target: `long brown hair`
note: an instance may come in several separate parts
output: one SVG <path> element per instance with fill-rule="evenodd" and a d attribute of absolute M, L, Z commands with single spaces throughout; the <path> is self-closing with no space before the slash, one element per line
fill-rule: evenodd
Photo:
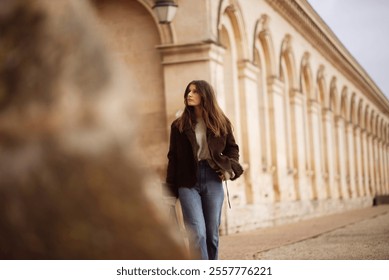
<path fill-rule="evenodd" d="M 181 116 L 177 120 L 177 126 L 181 133 L 188 124 L 193 129 L 196 123 L 196 118 L 193 106 L 188 106 L 187 100 L 187 96 L 190 91 L 190 85 L 195 85 L 198 93 L 201 97 L 202 116 L 207 128 L 208 128 L 217 136 L 226 135 L 231 128 L 231 124 L 229 120 L 225 115 L 222 110 L 219 106 L 213 89 L 211 85 L 207 82 L 203 80 L 192 80 L 187 86 L 185 90 L 184 97 L 185 109 Z"/>

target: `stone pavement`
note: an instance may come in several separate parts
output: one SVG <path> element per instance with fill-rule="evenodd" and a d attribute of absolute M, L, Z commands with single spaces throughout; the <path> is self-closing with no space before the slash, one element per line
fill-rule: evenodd
<path fill-rule="evenodd" d="M 221 236 L 220 241 L 219 258 L 240 260 L 249 259 L 294 259 L 298 260 L 307 259 L 319 260 L 323 259 L 389 259 L 389 205 L 381 205 L 374 207 L 364 208 L 302 221 L 295 223 L 283 225 L 225 236 Z"/>

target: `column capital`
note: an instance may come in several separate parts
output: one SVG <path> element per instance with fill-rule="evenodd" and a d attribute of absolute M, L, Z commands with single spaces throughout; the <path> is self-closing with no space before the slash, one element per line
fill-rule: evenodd
<path fill-rule="evenodd" d="M 315 113 L 315 114 L 319 113 L 320 108 L 320 104 L 314 99 L 309 99 L 307 103 L 307 107 L 308 113 Z"/>
<path fill-rule="evenodd" d="M 348 131 L 353 132 L 354 130 L 354 124 L 352 122 L 348 121 L 345 120 L 345 126 L 347 130 Z"/>
<path fill-rule="evenodd" d="M 336 128 L 346 127 L 345 126 L 345 121 L 343 117 L 339 115 L 336 115 L 334 119 L 334 123 Z"/>
<path fill-rule="evenodd" d="M 322 108 L 322 115 L 323 121 L 331 121 L 333 117 L 333 111 L 329 108 Z"/>
<path fill-rule="evenodd" d="M 276 167 L 272 165 L 273 166 L 262 166 L 262 171 L 265 173 L 273 174 L 275 172 L 276 168 Z"/>
<path fill-rule="evenodd" d="M 269 94 L 276 93 L 283 96 L 284 94 L 284 82 L 279 79 L 275 76 L 271 76 L 267 78 L 267 86 Z"/>
<path fill-rule="evenodd" d="M 335 123 L 340 123 L 345 124 L 345 119 L 340 115 L 335 115 L 335 119 L 334 117 L 335 121 Z"/>
<path fill-rule="evenodd" d="M 361 133 L 361 127 L 358 125 L 353 125 L 354 136 L 355 135 L 360 135 Z"/>
<path fill-rule="evenodd" d="M 256 82 L 258 78 L 258 73 L 259 75 L 260 70 L 257 65 L 253 64 L 251 61 L 247 60 L 242 60 L 238 62 L 238 74 L 239 78 L 243 77 L 248 78 Z"/>
<path fill-rule="evenodd" d="M 289 94 L 290 98 L 290 102 L 293 103 L 298 104 L 302 104 L 304 102 L 305 96 L 299 90 L 295 89 L 290 89 Z"/>
<path fill-rule="evenodd" d="M 333 111 L 329 108 L 327 107 L 323 107 L 322 110 L 323 115 L 324 115 L 328 114 L 333 115 Z"/>
<path fill-rule="evenodd" d="M 307 100 L 307 102 L 308 106 L 315 107 L 319 108 L 318 107 L 320 106 L 318 101 L 315 99 L 311 99 L 313 98 Z"/>

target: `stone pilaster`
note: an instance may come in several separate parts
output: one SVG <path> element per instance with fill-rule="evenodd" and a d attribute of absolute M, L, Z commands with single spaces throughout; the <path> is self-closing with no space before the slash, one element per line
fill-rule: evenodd
<path fill-rule="evenodd" d="M 335 124 L 337 152 L 337 166 L 336 175 L 339 183 L 341 198 L 344 199 L 348 199 L 350 196 L 349 190 L 346 179 L 346 159 L 345 148 L 346 150 L 345 143 L 345 127 L 344 120 L 341 116 L 336 116 L 335 120 Z"/>
<path fill-rule="evenodd" d="M 362 160 L 363 156 L 362 141 L 361 130 L 359 126 L 354 126 L 354 131 L 355 147 L 356 165 L 356 174 L 355 179 L 356 177 L 356 183 L 357 195 L 361 197 L 365 196 L 366 194 L 364 189 L 363 174 L 363 162 Z"/>
<path fill-rule="evenodd" d="M 388 141 L 387 139 L 384 145 L 385 164 L 384 172 L 385 174 L 385 194 L 389 194 L 389 146 L 387 142 Z"/>
<path fill-rule="evenodd" d="M 304 109 L 305 99 L 302 93 L 294 90 L 290 98 L 291 115 L 292 145 L 294 162 L 297 173 L 294 177 L 295 181 L 296 195 L 297 198 L 303 200 L 308 200 L 318 196 L 313 191 L 309 180 L 307 180 L 307 159 L 306 148 L 308 144 L 306 141 L 306 130 L 305 128 L 307 124 L 304 115 Z"/>
<path fill-rule="evenodd" d="M 382 143 L 381 139 L 377 137 L 376 144 L 376 174 L 378 185 L 377 183 L 377 188 L 379 192 L 380 195 L 383 195 L 383 178 L 382 173 L 383 175 L 382 164 Z"/>
<path fill-rule="evenodd" d="M 346 139 L 347 147 L 346 147 L 348 152 L 347 155 L 347 159 L 346 159 L 348 170 L 346 171 L 347 177 L 346 179 L 349 191 L 352 198 L 357 197 L 356 180 L 356 160 L 355 149 L 354 132 L 354 128 L 353 123 L 350 122 L 346 123 Z"/>
<path fill-rule="evenodd" d="M 370 167 L 369 160 L 369 148 L 368 141 L 367 132 L 364 128 L 361 132 L 361 136 L 362 158 L 363 178 L 363 188 L 366 195 L 367 196 L 371 195 L 369 177 L 369 171 L 370 173 L 369 165 Z"/>
<path fill-rule="evenodd" d="M 369 166 L 368 170 L 369 188 L 370 192 L 373 197 L 376 193 L 375 187 L 374 164 L 374 160 L 373 137 L 371 133 L 368 133 L 367 136 L 367 142 L 368 158 Z"/>
<path fill-rule="evenodd" d="M 384 170 L 386 181 L 384 182 L 386 182 L 385 186 L 386 194 L 389 194 L 389 150 L 388 139 L 386 139 L 386 141 L 384 145 L 384 150 L 385 166 Z"/>
<path fill-rule="evenodd" d="M 373 188 L 375 189 L 375 193 L 376 195 L 380 195 L 379 180 L 379 175 L 378 177 L 379 171 L 379 167 L 377 143 L 377 137 L 376 135 L 372 135 L 372 175 L 374 179 L 374 181 Z"/>
<path fill-rule="evenodd" d="M 310 133 L 309 137 L 311 145 L 310 144 L 311 161 L 312 159 L 310 172 L 307 176 L 313 176 L 312 180 L 313 187 L 318 199 L 322 199 L 327 198 L 328 194 L 327 193 L 326 187 L 324 184 L 322 171 L 323 169 L 322 162 L 323 164 L 322 153 L 324 144 L 321 137 L 323 133 L 322 129 L 322 125 L 320 122 L 320 108 L 319 103 L 311 99 L 308 103 L 308 111 L 307 109 L 308 117 L 308 124 Z"/>
<path fill-rule="evenodd" d="M 269 99 L 269 106 L 270 124 L 273 142 L 272 149 L 272 156 L 274 160 L 275 170 L 273 178 L 275 193 L 275 201 L 286 201 L 295 200 L 296 196 L 294 188 L 293 175 L 288 168 L 289 168 L 287 160 L 287 151 L 285 115 L 285 99 L 284 86 L 283 82 L 274 77 L 270 77 L 267 82 L 267 86 Z"/>
<path fill-rule="evenodd" d="M 326 160 L 325 161 L 326 166 L 325 167 L 326 174 L 325 175 L 327 183 L 327 189 L 328 193 L 331 198 L 339 198 L 340 194 L 339 191 L 338 182 L 335 177 L 336 162 L 335 145 L 335 137 L 333 119 L 333 112 L 328 109 L 323 109 L 323 126 L 325 134 L 323 143 L 324 147 L 324 152 Z"/>
<path fill-rule="evenodd" d="M 240 97 L 241 103 L 241 113 L 242 129 L 242 152 L 248 167 L 245 173 L 246 183 L 246 190 L 247 202 L 250 204 L 255 204 L 264 201 L 274 201 L 274 191 L 272 185 L 272 181 L 267 180 L 270 178 L 264 178 L 262 170 L 261 161 L 262 156 L 261 143 L 262 138 L 260 134 L 265 132 L 261 131 L 259 123 L 263 121 L 260 117 L 258 107 L 259 102 L 258 97 L 258 73 L 259 69 L 254 65 L 248 61 L 241 61 L 238 65 L 239 92 L 241 93 Z"/>

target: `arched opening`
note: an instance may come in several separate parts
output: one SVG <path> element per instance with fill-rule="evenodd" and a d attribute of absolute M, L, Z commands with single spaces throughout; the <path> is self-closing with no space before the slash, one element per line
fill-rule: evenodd
<path fill-rule="evenodd" d="M 238 62 L 242 59 L 242 49 L 239 45 L 241 41 L 240 36 L 239 26 L 237 26 L 236 11 L 233 6 L 228 6 L 222 15 L 219 27 L 219 36 L 220 44 L 224 47 L 223 64 L 223 98 L 224 111 L 231 121 L 234 128 L 234 133 L 237 143 L 240 143 L 241 151 L 240 162 L 250 164 L 250 159 L 248 139 L 247 122 L 244 107 L 246 103 L 245 96 L 240 90 Z M 252 187 L 249 182 L 243 180 L 250 175 L 250 169 L 241 180 L 233 182 L 234 186 L 234 191 L 233 196 L 236 203 L 242 204 L 252 203 L 253 199 L 252 191 Z"/>
<path fill-rule="evenodd" d="M 225 111 L 231 121 L 236 128 L 238 123 L 236 108 L 237 78 L 237 71 L 236 60 L 237 62 L 236 53 L 233 43 L 225 26 L 223 26 L 220 32 L 220 40 L 222 44 L 225 48 L 223 64 L 224 75 L 224 101 Z"/>
<path fill-rule="evenodd" d="M 280 178 L 281 168 L 276 168 L 281 164 L 278 158 L 279 151 L 285 149 L 279 145 L 278 141 L 282 140 L 277 138 L 277 130 L 284 135 L 286 130 L 280 128 L 280 123 L 277 121 L 278 117 L 276 111 L 279 107 L 275 105 L 281 97 L 275 95 L 274 89 L 279 81 L 275 78 L 277 75 L 274 48 L 271 33 L 269 27 L 269 17 L 264 13 L 256 23 L 253 40 L 254 42 L 254 63 L 258 66 L 260 70 L 258 74 L 258 86 L 260 114 L 263 118 L 262 122 L 264 129 L 261 133 L 263 155 L 267 154 L 262 160 L 262 169 L 271 176 L 273 197 L 275 201 L 281 200 Z M 280 111 L 284 114 L 283 110 Z"/>
<path fill-rule="evenodd" d="M 268 171 L 267 169 L 271 167 L 272 163 L 271 156 L 271 151 L 269 133 L 270 133 L 268 125 L 269 125 L 268 118 L 268 107 L 266 86 L 266 72 L 263 61 L 261 58 L 260 50 L 257 48 L 254 54 L 254 61 L 255 65 L 257 65 L 259 70 L 257 79 L 258 97 L 258 108 L 259 112 L 258 127 L 260 135 L 260 139 L 261 161 L 260 159 L 261 166 L 264 171 Z"/>
<path fill-rule="evenodd" d="M 305 153 L 303 158 L 299 157 L 299 149 L 298 145 L 304 145 L 305 148 L 305 143 L 298 143 L 298 137 L 296 128 L 300 121 L 303 122 L 297 108 L 294 104 L 300 96 L 294 96 L 301 94 L 297 92 L 296 73 L 293 53 L 291 45 L 291 35 L 286 35 L 281 46 L 280 63 L 280 80 L 283 81 L 284 88 L 284 119 L 286 134 L 284 141 L 286 161 L 287 176 L 293 179 L 288 183 L 289 185 L 287 191 L 287 197 L 290 198 L 301 199 L 301 191 L 299 181 L 302 174 L 298 173 L 299 161 L 306 162 L 305 157 Z"/>

